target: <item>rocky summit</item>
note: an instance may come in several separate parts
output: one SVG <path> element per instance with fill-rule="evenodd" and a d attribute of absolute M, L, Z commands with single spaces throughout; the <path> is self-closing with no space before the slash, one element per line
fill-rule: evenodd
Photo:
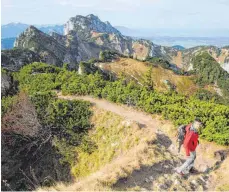
<path fill-rule="evenodd" d="M 168 61 L 177 67 L 187 71 L 192 69 L 192 58 L 199 52 L 207 51 L 225 70 L 229 71 L 228 65 L 229 55 L 228 47 L 220 48 L 209 46 L 202 46 L 181 50 L 176 49 L 176 47 L 170 47 L 157 45 L 148 40 L 142 39 L 135 39 L 131 37 L 123 35 L 107 21 L 105 22 L 101 21 L 97 16 L 90 14 L 91 15 L 84 16 L 78 15 L 69 19 L 64 26 L 64 35 L 53 32 L 49 35 L 39 30 L 33 26 L 28 27 L 16 40 L 14 46 L 15 48 L 24 50 L 25 49 L 30 50 L 40 58 L 34 61 L 41 61 L 58 66 L 62 66 L 64 63 L 68 63 L 70 68 L 77 69 L 79 62 L 88 60 L 92 58 L 99 58 L 100 51 L 107 50 L 111 50 L 128 57 L 132 57 L 138 60 L 144 60 L 148 57 L 158 57 Z M 28 62 L 14 62 L 14 67 L 16 66 L 21 67 Z M 5 59 L 4 65 L 11 66 L 12 62 Z M 6 53 L 10 54 L 11 50 Z"/>
<path fill-rule="evenodd" d="M 14 46 L 17 48 L 28 49 L 38 54 L 44 62 L 58 66 L 62 66 L 65 63 L 69 63 L 72 68 L 77 67 L 78 62 L 92 58 L 99 58 L 99 54 L 101 50 L 109 50 L 116 51 L 126 56 L 131 56 L 136 59 L 143 60 L 150 56 L 162 57 L 168 60 L 172 60 L 172 55 L 176 55 L 176 49 L 168 47 L 165 47 L 153 44 L 151 41 L 142 39 L 138 40 L 123 35 L 108 22 L 103 22 L 96 16 L 91 14 L 85 17 L 81 16 L 72 17 L 65 25 L 64 30 L 64 36 L 53 32 L 51 35 L 47 35 L 33 26 L 31 26 L 24 31 L 16 40 Z"/>
<path fill-rule="evenodd" d="M 90 36 L 89 34 L 94 31 L 100 33 L 112 33 L 120 35 L 122 34 L 107 21 L 106 22 L 102 22 L 98 17 L 92 14 L 89 15 L 85 17 L 80 15 L 78 15 L 75 17 L 70 18 L 68 22 L 64 25 L 64 35 L 70 34 L 68 33 L 71 31 L 77 31 L 78 33 L 81 37 L 85 37 Z"/>

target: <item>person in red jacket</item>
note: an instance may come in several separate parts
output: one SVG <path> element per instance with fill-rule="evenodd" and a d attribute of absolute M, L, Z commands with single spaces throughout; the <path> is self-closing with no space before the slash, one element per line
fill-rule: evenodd
<path fill-rule="evenodd" d="M 196 118 L 193 123 L 190 124 L 185 127 L 186 131 L 183 143 L 183 147 L 184 146 L 187 158 L 183 165 L 180 167 L 176 168 L 176 172 L 182 175 L 187 174 L 188 174 L 193 167 L 194 166 L 194 162 L 196 158 L 196 151 L 195 151 L 198 144 L 198 136 L 199 138 L 198 132 L 199 130 L 202 126 L 200 119 Z"/>

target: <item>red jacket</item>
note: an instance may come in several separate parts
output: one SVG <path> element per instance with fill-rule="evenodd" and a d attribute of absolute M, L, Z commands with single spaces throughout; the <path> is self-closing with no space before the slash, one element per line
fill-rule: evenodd
<path fill-rule="evenodd" d="M 183 145 L 185 149 L 187 157 L 188 156 L 190 156 L 190 152 L 192 151 L 196 151 L 195 150 L 198 144 L 198 133 L 193 132 L 195 131 L 190 131 L 190 128 L 192 124 L 190 124 L 186 126 L 186 134 L 184 140 Z"/>

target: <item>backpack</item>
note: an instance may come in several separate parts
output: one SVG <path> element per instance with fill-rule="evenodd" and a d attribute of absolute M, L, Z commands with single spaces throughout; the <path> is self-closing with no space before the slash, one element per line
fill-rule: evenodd
<path fill-rule="evenodd" d="M 177 138 L 177 140 L 181 142 L 182 140 L 183 142 L 186 134 L 186 126 L 188 125 L 182 125 L 178 127 Z"/>

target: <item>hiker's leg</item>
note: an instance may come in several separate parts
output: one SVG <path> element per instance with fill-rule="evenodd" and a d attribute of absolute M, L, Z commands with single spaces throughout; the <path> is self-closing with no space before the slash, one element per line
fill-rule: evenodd
<path fill-rule="evenodd" d="M 179 141 L 178 139 L 178 153 L 180 153 L 180 150 L 183 143 L 183 141 Z"/>
<path fill-rule="evenodd" d="M 194 152 L 190 152 L 190 156 L 188 156 L 188 157 L 182 166 L 178 168 L 178 172 L 187 173 L 189 172 L 190 165 L 191 167 L 194 163 L 195 157 L 196 159 L 196 155 L 195 150 Z"/>
<path fill-rule="evenodd" d="M 190 152 L 190 156 L 191 156 L 193 160 L 187 168 L 188 173 L 192 168 L 193 166 L 194 168 L 194 164 L 196 157 L 196 152 L 194 151 L 192 152 Z"/>

